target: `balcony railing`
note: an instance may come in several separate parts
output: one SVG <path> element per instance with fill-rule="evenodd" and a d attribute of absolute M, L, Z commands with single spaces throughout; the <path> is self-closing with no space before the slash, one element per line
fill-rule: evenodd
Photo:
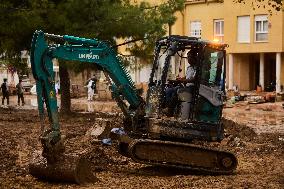
<path fill-rule="evenodd" d="M 185 3 L 186 4 L 192 4 L 207 3 L 211 3 L 218 2 L 219 3 L 224 1 L 222 0 L 186 0 Z"/>
<path fill-rule="evenodd" d="M 201 3 L 205 3 L 207 1 L 205 0 L 186 0 L 186 2 L 184 3 L 189 4 Z"/>

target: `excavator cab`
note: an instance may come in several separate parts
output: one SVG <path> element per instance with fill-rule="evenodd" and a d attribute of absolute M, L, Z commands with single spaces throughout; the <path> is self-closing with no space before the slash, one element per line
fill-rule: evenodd
<path fill-rule="evenodd" d="M 220 121 L 221 121 L 223 102 L 223 97 L 225 93 L 225 88 L 224 84 L 225 78 L 225 49 L 226 45 L 222 44 L 216 44 L 200 40 L 196 38 L 180 36 L 170 36 L 157 41 L 155 58 L 151 75 L 149 81 L 149 88 L 146 103 L 146 115 L 150 120 L 154 118 L 165 119 L 167 124 L 167 129 L 171 125 L 169 130 L 179 130 L 178 134 L 160 132 L 162 136 L 184 140 L 185 139 L 199 139 L 211 141 L 219 141 L 223 139 L 223 128 Z M 189 63 L 193 67 L 194 79 L 188 80 L 187 75 Z M 162 121 L 159 127 L 164 127 Z M 153 128 L 150 124 L 149 128 Z M 186 79 L 179 79 L 183 77 Z"/>
<path fill-rule="evenodd" d="M 223 139 L 223 127 L 221 123 L 222 110 L 223 106 L 223 96 L 225 92 L 224 82 L 225 80 L 225 44 L 216 44 L 208 42 L 195 38 L 183 36 L 168 36 L 157 41 L 156 46 L 152 71 L 150 75 L 145 107 L 145 114 L 140 114 L 140 119 L 132 119 L 132 125 L 136 125 L 135 129 L 128 133 L 129 139 L 120 141 L 120 150 L 121 154 L 131 158 L 135 161 L 141 163 L 163 166 L 175 167 L 200 171 L 208 173 L 229 174 L 233 172 L 237 166 L 237 160 L 234 154 L 218 149 L 207 148 L 199 143 L 201 142 L 220 141 Z M 185 77 L 185 79 L 175 78 L 184 70 L 180 67 L 187 65 L 188 61 L 194 68 L 194 77 Z M 172 97 L 172 104 L 168 100 L 168 96 Z M 194 145 L 195 140 L 199 142 L 198 145 Z M 169 108 L 174 109 L 169 114 Z M 169 94 L 169 89 L 173 89 L 170 95 Z M 174 68 L 177 63 L 179 69 Z M 125 122 L 124 126 L 129 125 Z M 177 61 L 177 58 L 182 61 Z"/>

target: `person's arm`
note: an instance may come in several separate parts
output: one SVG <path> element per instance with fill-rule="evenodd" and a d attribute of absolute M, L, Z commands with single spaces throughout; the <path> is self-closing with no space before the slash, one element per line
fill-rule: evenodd
<path fill-rule="evenodd" d="M 189 79 L 184 79 L 183 82 L 188 83 L 193 83 L 195 81 L 196 77 L 195 76 Z"/>
<path fill-rule="evenodd" d="M 186 79 L 186 77 L 178 78 L 177 77 L 177 81 L 184 83 L 191 83 L 195 81 L 196 77 L 196 76 L 193 77 L 189 79 Z"/>
<path fill-rule="evenodd" d="M 191 83 L 195 81 L 196 79 L 196 68 L 192 66 L 189 66 L 187 69 L 186 77 L 184 81 L 184 82 L 189 83 Z"/>

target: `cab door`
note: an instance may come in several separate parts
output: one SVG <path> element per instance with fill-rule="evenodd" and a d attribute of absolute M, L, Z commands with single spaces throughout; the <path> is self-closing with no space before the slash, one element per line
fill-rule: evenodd
<path fill-rule="evenodd" d="M 200 122 L 207 122 L 215 124 L 219 123 L 221 119 L 222 114 L 223 102 L 223 98 L 225 86 L 225 50 L 219 50 L 205 46 L 203 60 L 200 62 L 201 64 L 199 72 L 199 88 L 196 96 L 195 103 L 194 120 Z"/>

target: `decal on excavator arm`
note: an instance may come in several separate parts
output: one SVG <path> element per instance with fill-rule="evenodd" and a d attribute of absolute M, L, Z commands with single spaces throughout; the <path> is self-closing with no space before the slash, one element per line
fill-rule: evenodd
<path fill-rule="evenodd" d="M 99 55 L 94 55 L 91 53 L 89 54 L 79 54 L 79 58 L 86 59 L 91 59 L 96 60 L 100 58 Z"/>
<path fill-rule="evenodd" d="M 55 98 L 55 94 L 54 91 L 50 91 L 50 98 Z"/>

